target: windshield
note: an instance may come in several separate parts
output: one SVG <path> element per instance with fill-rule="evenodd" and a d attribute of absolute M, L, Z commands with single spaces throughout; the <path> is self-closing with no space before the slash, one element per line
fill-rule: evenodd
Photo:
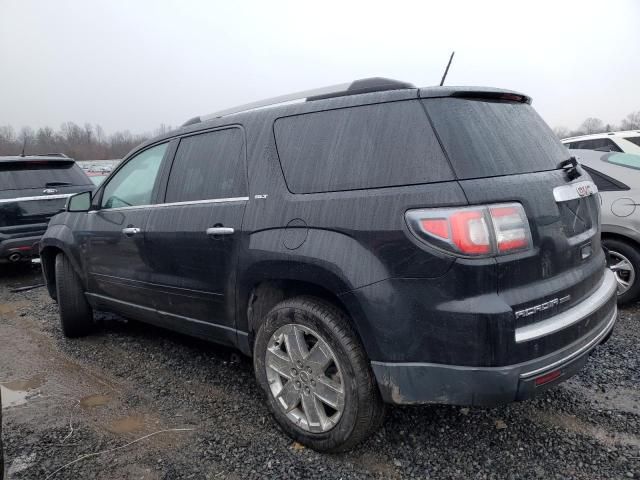
<path fill-rule="evenodd" d="M 558 164 L 570 157 L 569 153 L 541 118 L 529 104 L 480 99 L 453 98 L 449 97 L 423 100 L 427 111 L 458 178 L 465 179 L 518 174 L 558 169 Z"/>
<path fill-rule="evenodd" d="M 15 190 L 37 188 L 54 188 L 62 186 L 66 186 L 91 185 L 91 182 L 81 169 L 74 162 L 45 162 L 41 163 L 29 162 L 13 162 L 4 164 L 0 163 L 0 191 L 5 190 Z"/>

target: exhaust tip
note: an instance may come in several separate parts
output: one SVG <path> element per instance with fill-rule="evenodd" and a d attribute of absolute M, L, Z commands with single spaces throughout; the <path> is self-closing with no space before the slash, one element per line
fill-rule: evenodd
<path fill-rule="evenodd" d="M 8 260 L 13 263 L 19 262 L 21 258 L 21 254 L 17 252 L 14 252 L 8 256 Z"/>

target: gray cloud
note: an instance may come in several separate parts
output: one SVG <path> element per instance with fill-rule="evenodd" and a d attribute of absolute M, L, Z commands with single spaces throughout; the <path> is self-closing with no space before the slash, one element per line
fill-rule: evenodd
<path fill-rule="evenodd" d="M 498 86 L 520 90 L 534 97 L 534 105 L 550 125 L 576 126 L 588 115 L 616 123 L 632 110 L 639 110 L 638 81 L 640 75 L 640 3 L 632 0 L 600 2 L 572 1 L 561 2 L 451 1 L 442 6 L 432 2 L 324 1 L 320 2 L 242 1 L 71 1 L 2 0 L 0 7 L 0 124 L 57 126 L 64 121 L 101 123 L 108 132 L 120 129 L 151 130 L 161 123 L 176 125 L 193 116 L 271 96 L 378 75 L 410 81 L 421 86 L 438 84 L 451 49 L 457 53 L 447 84 Z"/>

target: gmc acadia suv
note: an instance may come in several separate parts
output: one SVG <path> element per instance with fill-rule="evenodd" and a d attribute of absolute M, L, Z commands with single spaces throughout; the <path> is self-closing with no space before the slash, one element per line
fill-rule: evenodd
<path fill-rule="evenodd" d="M 600 245 L 599 204 L 596 186 L 531 107 L 529 96 L 494 88 L 452 87 L 416 88 L 404 82 L 376 78 L 248 105 L 188 121 L 181 129 L 151 140 L 132 151 L 96 191 L 71 197 L 65 212 L 53 218 L 41 243 L 44 276 L 51 296 L 58 299 L 63 332 L 71 338 L 91 331 L 93 309 L 109 309 L 128 317 L 235 347 L 253 358 L 256 376 L 277 423 L 296 440 L 319 451 L 348 450 L 382 424 L 385 403 L 430 403 L 488 405 L 524 399 L 575 374 L 585 363 L 589 352 L 608 337 L 616 320 L 616 282 Z"/>

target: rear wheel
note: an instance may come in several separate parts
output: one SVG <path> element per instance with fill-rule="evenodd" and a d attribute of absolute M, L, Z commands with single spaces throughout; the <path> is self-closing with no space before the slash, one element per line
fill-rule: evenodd
<path fill-rule="evenodd" d="M 604 246 L 609 250 L 608 263 L 608 267 L 612 270 L 616 277 L 617 284 L 618 304 L 625 304 L 633 301 L 637 299 L 640 292 L 640 282 L 638 277 L 640 274 L 640 253 L 637 248 L 625 241 L 616 239 L 607 239 L 603 240 Z"/>
<path fill-rule="evenodd" d="M 258 382 L 267 395 L 269 407 L 274 417 L 287 434 L 300 443 L 319 451 L 343 451 L 351 448 L 366 438 L 381 425 L 384 415 L 384 408 L 365 353 L 342 311 L 328 303 L 314 297 L 300 297 L 280 302 L 268 313 L 257 334 L 254 349 L 254 367 Z"/>
<path fill-rule="evenodd" d="M 93 312 L 85 297 L 80 279 L 68 259 L 64 254 L 61 253 L 56 256 L 55 265 L 56 293 L 62 330 L 64 335 L 71 338 L 87 335 L 93 328 Z"/>

